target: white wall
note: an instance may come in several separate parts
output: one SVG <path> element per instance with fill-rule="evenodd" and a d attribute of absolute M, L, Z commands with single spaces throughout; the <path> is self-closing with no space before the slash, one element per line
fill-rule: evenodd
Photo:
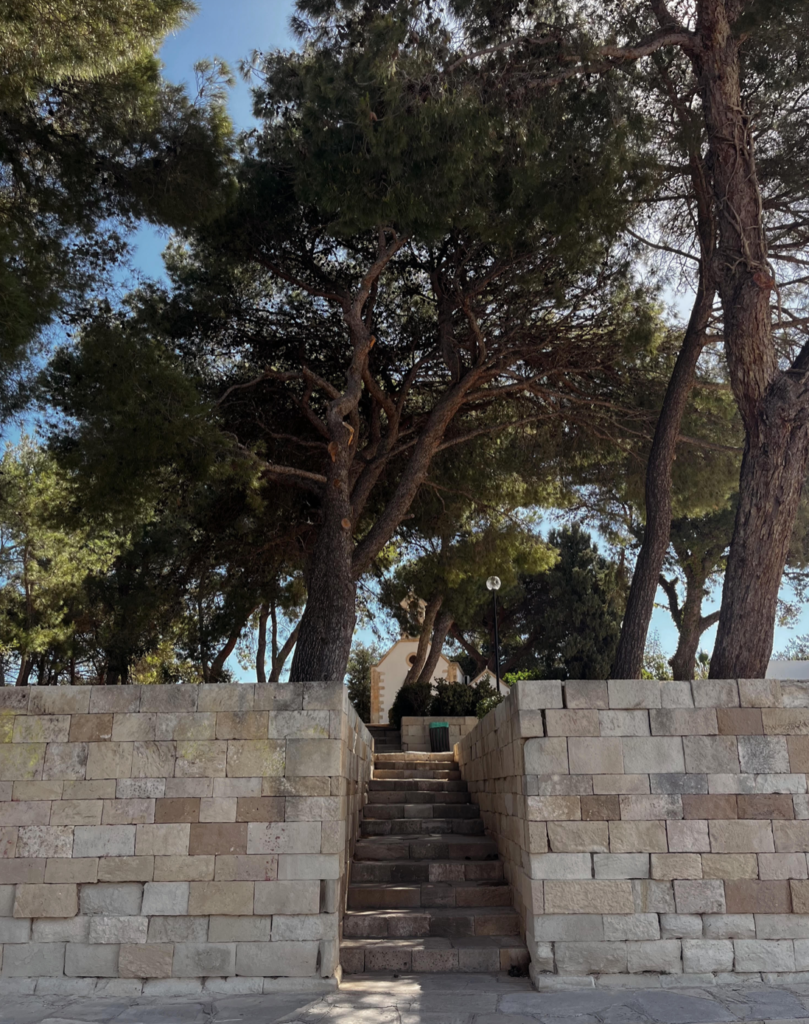
<path fill-rule="evenodd" d="M 380 710 L 373 724 L 388 724 L 388 713 L 410 667 L 408 658 L 416 653 L 418 648 L 418 639 L 400 639 L 383 657 L 373 670 L 379 674 Z M 453 681 L 458 678 L 458 665 L 441 655 L 432 680 L 443 678 Z"/>

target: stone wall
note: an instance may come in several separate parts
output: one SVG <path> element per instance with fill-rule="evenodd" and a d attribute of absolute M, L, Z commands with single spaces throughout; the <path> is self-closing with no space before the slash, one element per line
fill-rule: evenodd
<path fill-rule="evenodd" d="M 809 970 L 809 795 L 809 682 L 762 680 L 672 682 L 618 681 L 523 682 L 456 747 L 463 774 L 504 859 L 532 958 L 531 975 L 540 987 L 548 974 L 621 976 L 648 973 L 701 975 L 706 982 L 731 973 L 772 979 Z"/>
<path fill-rule="evenodd" d="M 433 717 L 403 717 L 401 724 L 401 742 L 403 751 L 430 751 L 429 724 L 435 722 L 447 722 L 449 726 L 449 740 L 451 749 L 478 725 L 478 719 L 474 716 L 435 716 Z"/>
<path fill-rule="evenodd" d="M 339 684 L 0 688 L 0 974 L 27 990 L 71 986 L 65 979 L 132 979 L 117 988 L 170 992 L 219 991 L 267 991 L 294 977 L 303 986 L 334 977 L 339 965 L 339 934 L 346 876 L 371 763 L 371 739 Z"/>

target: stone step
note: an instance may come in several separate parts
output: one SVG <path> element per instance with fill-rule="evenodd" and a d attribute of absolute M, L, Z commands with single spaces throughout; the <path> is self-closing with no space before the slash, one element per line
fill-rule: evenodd
<path fill-rule="evenodd" d="M 421 792 L 468 792 L 467 782 L 460 780 L 407 779 L 372 779 L 369 783 L 369 792 L 408 792 L 412 791 Z"/>
<path fill-rule="evenodd" d="M 399 937 L 408 938 L 440 937 L 445 938 L 505 936 L 519 936 L 519 916 L 512 906 L 498 907 L 448 908 L 397 908 L 373 911 L 365 915 L 347 912 L 344 916 L 344 926 L 350 916 L 353 923 L 349 926 L 355 933 L 353 937 L 362 938 Z M 384 934 L 374 933 L 356 934 L 357 929 L 388 929 Z"/>
<path fill-rule="evenodd" d="M 398 759 L 387 759 L 375 758 L 374 765 L 375 773 L 382 770 L 390 770 L 407 771 L 415 773 L 433 770 L 445 770 L 460 771 L 459 766 L 456 761 L 418 760 L 403 761 Z"/>
<path fill-rule="evenodd" d="M 485 829 L 481 818 L 437 818 L 416 817 L 412 818 L 380 819 L 363 819 L 360 824 L 360 833 L 361 837 L 378 836 L 451 834 L 471 836 L 484 834 Z"/>
<path fill-rule="evenodd" d="M 393 753 L 375 754 L 375 762 L 389 762 L 394 761 L 408 763 L 413 761 L 424 762 L 447 762 L 452 764 L 456 764 L 455 757 L 453 752 L 399 752 Z"/>
<path fill-rule="evenodd" d="M 497 841 L 484 835 L 479 836 L 451 834 L 437 834 L 427 836 L 397 835 L 362 838 L 356 842 L 354 857 L 356 861 L 397 861 L 410 860 L 414 861 L 447 860 L 498 860 Z"/>
<path fill-rule="evenodd" d="M 431 779 L 440 780 L 461 780 L 461 773 L 457 770 L 448 770 L 413 768 L 415 769 L 388 769 L 374 770 L 374 779 L 393 779 L 397 780 L 406 779 L 418 781 Z"/>
<path fill-rule="evenodd" d="M 512 907 L 511 888 L 506 882 L 497 883 L 469 881 L 455 883 L 446 882 L 399 885 L 388 883 L 353 883 L 349 886 L 347 906 L 349 910 L 381 910 L 412 908 L 469 908 Z"/>
<path fill-rule="evenodd" d="M 450 791 L 440 790 L 432 791 L 410 790 L 386 790 L 374 789 L 370 795 L 371 803 L 366 806 L 388 804 L 399 805 L 406 804 L 410 805 L 421 804 L 468 804 L 472 801 L 468 791 Z"/>
<path fill-rule="evenodd" d="M 421 818 L 425 819 L 440 818 L 462 818 L 471 819 L 480 817 L 480 811 L 478 806 L 469 802 L 418 802 L 410 803 L 376 802 L 368 803 L 363 809 L 363 818 L 368 819 L 375 819 L 384 820 Z M 427 794 L 432 797 L 440 794 Z"/>
<path fill-rule="evenodd" d="M 351 883 L 431 883 L 454 881 L 481 881 L 496 882 L 504 879 L 503 863 L 499 860 L 427 861 L 369 861 L 352 861 L 351 876 Z"/>
<path fill-rule="evenodd" d="M 529 960 L 527 948 L 519 938 L 508 936 L 488 936 L 451 939 L 430 938 L 422 939 L 382 939 L 342 940 L 340 950 L 341 965 L 345 974 L 422 972 L 426 973 L 459 972 L 475 973 L 482 972 L 507 971 L 513 966 L 527 967 Z"/>

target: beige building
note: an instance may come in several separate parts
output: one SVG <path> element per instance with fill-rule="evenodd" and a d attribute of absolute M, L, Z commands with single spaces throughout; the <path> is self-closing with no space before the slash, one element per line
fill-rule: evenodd
<path fill-rule="evenodd" d="M 397 641 L 371 670 L 371 724 L 388 725 L 388 712 L 394 701 L 416 656 L 418 647 L 418 639 L 405 637 Z M 460 666 L 456 663 L 450 661 L 442 654 L 439 658 L 432 681 L 442 678 L 452 682 L 459 681 L 463 678 Z"/>

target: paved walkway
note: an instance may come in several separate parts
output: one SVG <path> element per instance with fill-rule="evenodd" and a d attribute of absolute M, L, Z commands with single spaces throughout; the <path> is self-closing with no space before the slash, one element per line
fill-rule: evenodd
<path fill-rule="evenodd" d="M 513 979 L 503 975 L 470 975 L 448 974 L 394 978 L 377 975 L 350 976 L 340 990 L 314 999 L 302 994 L 284 994 L 213 997 L 205 996 L 166 999 L 4 995 L 0 1001 L 0 1021 L 18 1024 L 278 1024 L 437 1024 L 724 1024 L 730 1022 L 781 1024 L 809 1024 L 809 983 L 776 988 L 759 983 L 688 988 L 575 989 L 564 991 L 534 992 L 527 979 Z"/>

